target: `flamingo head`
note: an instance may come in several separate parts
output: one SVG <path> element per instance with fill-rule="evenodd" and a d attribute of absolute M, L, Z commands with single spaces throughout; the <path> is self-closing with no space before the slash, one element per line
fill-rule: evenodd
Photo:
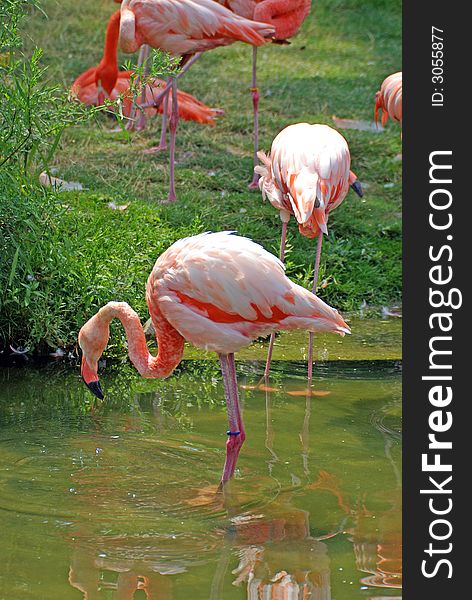
<path fill-rule="evenodd" d="M 95 78 L 95 83 L 97 87 L 97 90 L 99 97 L 102 93 L 102 101 L 98 103 L 102 105 L 104 95 L 110 98 L 111 97 L 117 81 L 118 72 L 115 66 L 105 63 L 101 63 L 96 67 Z"/>
<path fill-rule="evenodd" d="M 349 184 L 350 186 L 357 195 L 361 198 L 362 198 L 364 194 L 363 193 L 362 187 L 355 174 L 351 171 L 350 170 L 349 177 Z"/>
<path fill-rule="evenodd" d="M 109 337 L 109 321 L 104 319 L 101 313 L 103 309 L 87 321 L 80 331 L 78 337 L 79 345 L 82 351 L 81 374 L 84 381 L 87 386 L 94 395 L 100 399 L 104 397 L 99 381 L 98 374 L 98 361 L 106 347 Z"/>

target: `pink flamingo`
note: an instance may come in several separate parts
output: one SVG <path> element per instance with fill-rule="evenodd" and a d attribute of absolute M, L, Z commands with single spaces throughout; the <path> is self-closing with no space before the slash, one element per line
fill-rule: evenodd
<path fill-rule="evenodd" d="M 311 6 L 311 0 L 214 0 L 219 4 L 241 16 L 254 21 L 269 23 L 275 27 L 275 33 L 272 42 L 281 44 L 288 43 L 288 39 L 294 36 L 299 30 L 304 20 L 308 16 Z M 258 165 L 257 152 L 259 145 L 259 92 L 257 86 L 257 46 L 253 46 L 252 84 L 251 88 L 254 116 L 254 134 L 254 166 Z M 152 151 L 166 149 L 167 110 L 164 110 L 160 143 L 157 147 L 150 149 Z M 253 171 L 253 178 L 248 188 L 257 189 L 259 176 Z M 148 53 L 142 46 L 140 54 L 140 62 L 145 61 Z M 165 99 L 167 103 L 168 94 Z"/>
<path fill-rule="evenodd" d="M 297 34 L 304 21 L 311 11 L 311 0 L 215 0 L 219 3 L 241 16 L 257 21 L 268 23 L 275 27 L 275 32 L 272 42 L 282 44 Z M 257 152 L 259 148 L 259 119 L 258 115 L 259 103 L 259 92 L 257 86 L 257 47 L 253 45 L 252 84 L 251 88 L 254 116 L 254 168 L 258 163 Z M 250 190 L 258 187 L 259 174 L 253 171 L 253 178 L 249 185 Z"/>
<path fill-rule="evenodd" d="M 195 2 L 191 0 L 122 0 L 121 9 L 120 44 L 124 52 L 134 52 L 143 44 L 169 52 L 173 56 L 182 56 L 181 66 L 190 61 L 190 57 L 203 51 L 230 44 L 236 41 L 241 41 L 257 46 L 264 44 L 274 32 L 274 28 L 269 25 L 248 20 L 233 13 L 212 0 L 199 0 Z M 172 202 L 176 200 L 174 177 L 175 149 L 175 139 L 178 120 L 178 107 L 176 78 L 172 78 L 171 87 L 173 108 L 169 124 L 170 134 L 170 187 L 167 201 Z"/>
<path fill-rule="evenodd" d="M 118 318 L 125 328 L 130 359 L 143 378 L 167 378 L 181 361 L 185 340 L 200 348 L 217 352 L 220 360 L 225 390 L 229 428 L 225 462 L 221 482 L 225 482 L 233 475 L 239 452 L 246 436 L 239 403 L 234 354 L 260 336 L 282 329 L 307 329 L 311 331 L 327 331 L 343 335 L 351 331 L 339 314 L 309 291 L 295 284 L 285 276 L 283 264 L 274 256 L 250 240 L 227 232 L 200 234 L 177 241 L 159 257 L 147 281 L 146 298 L 150 314 L 156 333 L 159 351 L 157 356 L 152 356 L 148 350 L 144 332 L 138 314 L 125 302 L 110 302 L 99 310 L 79 331 L 79 344 L 83 353 L 81 371 L 85 383 L 96 396 L 104 398 L 98 379 L 98 361 L 106 347 L 109 337 L 109 324 L 113 318 Z"/>
<path fill-rule="evenodd" d="M 262 193 L 279 212 L 282 223 L 282 231 L 280 251 L 280 261 L 284 261 L 287 225 L 291 215 L 295 217 L 301 234 L 309 238 L 318 238 L 313 279 L 313 293 L 316 293 L 323 235 L 328 233 L 327 222 L 330 212 L 338 206 L 346 196 L 350 186 L 362 198 L 362 189 L 355 175 L 350 169 L 350 155 L 347 143 L 342 135 L 327 125 L 300 123 L 286 127 L 273 140 L 270 156 L 266 156 L 262 151 L 257 154 L 263 165 L 254 168 L 261 177 L 259 184 Z M 313 335 L 310 331 L 308 362 L 308 384 L 310 389 L 312 379 L 313 359 Z M 270 369 L 275 333 L 271 336 L 264 377 L 268 378 Z"/>
<path fill-rule="evenodd" d="M 389 116 L 391 120 L 402 123 L 402 72 L 397 72 L 387 77 L 383 82 L 380 90 L 376 93 L 375 100 L 375 107 L 374 112 L 375 122 L 378 123 L 379 115 L 379 111 L 382 111 L 381 121 L 382 127 L 386 122 Z"/>
<path fill-rule="evenodd" d="M 125 117 L 130 117 L 133 107 L 130 86 L 131 71 L 119 71 L 117 55 L 120 21 L 120 11 L 118 10 L 110 17 L 106 32 L 104 52 L 102 59 L 98 65 L 87 70 L 76 78 L 71 88 L 71 96 L 88 105 L 98 106 L 103 105 L 105 98 L 114 100 L 121 96 L 123 97 L 122 111 Z M 186 92 L 178 91 L 178 103 L 179 117 L 185 120 L 192 120 L 204 124 L 215 125 L 215 117 L 222 114 L 221 110 L 210 108 Z M 162 103 L 155 107 L 152 106 L 155 95 L 165 89 L 166 83 L 159 79 L 154 79 L 152 86 L 146 85 L 140 102 L 150 106 L 144 110 L 148 113 L 163 112 Z"/>

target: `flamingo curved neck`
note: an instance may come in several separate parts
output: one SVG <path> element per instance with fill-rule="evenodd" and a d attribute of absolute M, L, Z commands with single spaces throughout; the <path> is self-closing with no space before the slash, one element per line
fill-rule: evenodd
<path fill-rule="evenodd" d="M 143 328 L 138 315 L 126 302 L 110 302 L 98 312 L 100 320 L 108 324 L 114 318 L 119 319 L 124 327 L 127 339 L 129 358 L 142 377 L 149 378 L 164 378 L 169 376 L 180 362 L 183 354 L 184 338 L 158 313 L 151 315 L 156 333 L 156 337 L 158 344 L 158 353 L 156 357 L 149 353 Z"/>
<path fill-rule="evenodd" d="M 102 60 L 109 64 L 117 64 L 117 56 L 119 36 L 120 26 L 120 18 L 121 14 L 119 9 L 110 18 L 106 31 L 104 52 Z"/>
<path fill-rule="evenodd" d="M 102 58 L 95 71 L 95 81 L 97 85 L 101 85 L 106 90 L 107 94 L 111 95 L 117 80 L 118 74 L 118 45 L 120 25 L 120 11 L 116 11 L 110 18 L 106 31 L 104 51 Z"/>

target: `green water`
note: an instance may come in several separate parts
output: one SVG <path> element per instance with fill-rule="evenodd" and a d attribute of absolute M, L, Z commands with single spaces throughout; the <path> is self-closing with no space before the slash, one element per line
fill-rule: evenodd
<path fill-rule="evenodd" d="M 168 381 L 141 380 L 127 363 L 107 365 L 102 379 L 107 401 L 92 408 L 90 393 L 81 382 L 77 368 L 60 365 L 32 368 L 0 368 L 0 599 L 30 599 L 176 599 L 310 598 L 314 600 L 348 600 L 399 597 L 401 580 L 401 382 L 399 365 L 398 326 L 387 334 L 380 324 L 358 338 L 378 340 L 369 350 L 385 360 L 330 361 L 318 365 L 316 389 L 330 395 L 307 398 L 288 394 L 304 387 L 305 363 L 289 360 L 275 362 L 271 383 L 275 391 L 241 389 L 247 438 L 240 455 L 236 476 L 223 495 L 216 490 L 224 459 L 226 419 L 222 385 L 217 362 L 207 360 L 186 360 Z M 264 362 L 246 359 L 238 363 L 238 379 L 245 389 L 258 381 Z M 366 346 L 362 343 L 359 353 L 365 357 Z"/>

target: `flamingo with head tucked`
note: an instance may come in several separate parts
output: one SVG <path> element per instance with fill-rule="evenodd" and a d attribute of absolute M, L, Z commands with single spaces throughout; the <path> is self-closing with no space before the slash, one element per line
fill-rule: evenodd
<path fill-rule="evenodd" d="M 287 126 L 277 135 L 272 144 L 270 155 L 266 156 L 262 151 L 257 154 L 263 165 L 254 168 L 261 177 L 259 184 L 262 193 L 279 212 L 282 223 L 282 232 L 280 252 L 280 260 L 284 260 L 287 225 L 292 214 L 295 218 L 301 234 L 310 238 L 318 238 L 313 279 L 313 292 L 316 293 L 323 235 L 328 233 L 327 223 L 330 212 L 340 205 L 346 196 L 350 186 L 362 198 L 362 190 L 356 176 L 350 169 L 351 160 L 347 142 L 341 134 L 327 125 L 301 123 Z M 310 331 L 308 362 L 308 383 L 310 388 L 312 379 L 313 357 L 313 335 Z M 268 379 L 275 334 L 272 333 L 264 376 Z"/>
<path fill-rule="evenodd" d="M 248 20 L 235 14 L 212 0 L 123 0 L 121 7 L 120 46 L 124 52 L 134 52 L 144 44 L 164 50 L 174 56 L 182 57 L 181 65 L 190 60 L 191 56 L 207 50 L 241 41 L 257 46 L 264 44 L 274 34 L 274 28 L 267 24 Z M 167 201 L 172 202 L 176 200 L 174 179 L 175 139 L 178 120 L 178 108 L 176 78 L 172 77 L 172 113 L 169 124 L 170 134 L 170 187 Z"/>
<path fill-rule="evenodd" d="M 136 312 L 125 302 L 110 302 L 99 310 L 79 331 L 79 344 L 83 352 L 81 372 L 85 383 L 96 396 L 104 398 L 98 379 L 98 361 L 106 347 L 109 337 L 109 324 L 113 318 L 118 318 L 125 328 L 130 359 L 143 377 L 162 378 L 169 376 L 182 359 L 185 339 L 200 348 L 217 352 L 220 360 L 224 383 L 229 427 L 225 462 L 221 482 L 225 482 L 233 475 L 239 452 L 246 436 L 239 403 L 234 354 L 260 336 L 282 329 L 307 329 L 311 331 L 326 331 L 343 335 L 350 331 L 340 314 L 309 291 L 295 284 L 285 276 L 283 264 L 274 256 L 250 240 L 227 232 L 202 234 L 183 239 L 175 243 L 159 257 L 147 281 L 146 299 L 158 342 L 158 353 L 156 357 L 149 353 L 142 325 Z"/>
<path fill-rule="evenodd" d="M 76 78 L 71 87 L 71 96 L 88 105 L 95 106 L 103 105 L 105 98 L 115 100 L 121 95 L 123 99 L 122 112 L 125 117 L 131 116 L 133 106 L 130 85 L 132 71 L 119 71 L 117 54 L 120 22 L 120 11 L 116 11 L 110 18 L 106 31 L 104 53 L 102 58 L 98 65 L 87 70 Z M 185 120 L 191 120 L 204 124 L 215 125 L 215 117 L 222 114 L 222 110 L 210 108 L 188 93 L 178 90 L 178 103 L 179 117 Z M 163 106 L 160 102 L 153 108 L 153 99 L 166 87 L 166 83 L 159 79 L 154 79 L 151 85 L 147 84 L 144 88 L 144 93 L 138 102 L 149 107 L 144 109 L 149 115 L 155 111 L 163 113 Z M 164 108 L 171 111 L 171 105 L 167 108 L 167 103 Z"/>

